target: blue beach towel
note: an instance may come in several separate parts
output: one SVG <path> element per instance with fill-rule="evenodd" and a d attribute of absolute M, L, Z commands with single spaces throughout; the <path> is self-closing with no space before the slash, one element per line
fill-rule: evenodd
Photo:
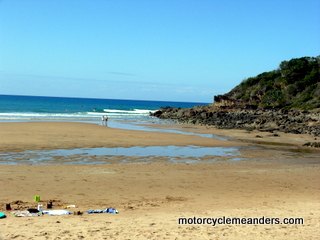
<path fill-rule="evenodd" d="M 86 212 L 89 214 L 94 213 L 112 213 L 116 214 L 120 213 L 115 209 L 113 208 L 107 208 L 104 210 L 98 209 L 94 210 L 90 210 Z"/>

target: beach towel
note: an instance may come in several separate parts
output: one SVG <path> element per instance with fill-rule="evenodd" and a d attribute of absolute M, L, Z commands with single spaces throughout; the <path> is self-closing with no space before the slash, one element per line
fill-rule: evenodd
<path fill-rule="evenodd" d="M 4 213 L 0 212 L 0 218 L 6 218 L 6 215 Z"/>
<path fill-rule="evenodd" d="M 95 213 L 111 213 L 118 214 L 118 211 L 116 209 L 112 208 L 107 208 L 104 210 L 99 209 L 93 210 L 88 210 L 87 212 L 88 214 Z"/>
<path fill-rule="evenodd" d="M 94 210 L 89 210 L 86 212 L 90 214 L 91 213 L 105 213 L 106 211 L 107 210 L 96 209 Z"/>
<path fill-rule="evenodd" d="M 71 214 L 73 213 L 63 209 L 58 209 L 60 210 L 44 210 L 43 213 L 50 215 L 66 215 Z"/>
<path fill-rule="evenodd" d="M 35 213 L 24 210 L 26 211 L 23 211 L 18 210 L 16 211 L 12 211 L 11 213 L 16 217 L 34 217 L 41 216 L 42 214 L 42 212 Z"/>

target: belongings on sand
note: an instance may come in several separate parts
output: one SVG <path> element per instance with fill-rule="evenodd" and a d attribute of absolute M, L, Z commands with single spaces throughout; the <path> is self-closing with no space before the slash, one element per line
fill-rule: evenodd
<path fill-rule="evenodd" d="M 10 203 L 8 204 L 6 204 L 6 209 L 7 211 L 11 211 L 12 210 L 11 207 Z"/>
<path fill-rule="evenodd" d="M 39 202 L 40 200 L 40 196 L 38 195 L 37 194 L 34 198 L 34 199 L 35 202 Z"/>
<path fill-rule="evenodd" d="M 78 206 L 74 205 L 69 205 L 61 207 L 64 209 L 73 208 L 78 208 Z"/>
<path fill-rule="evenodd" d="M 66 215 L 71 214 L 73 213 L 63 209 L 58 209 L 60 210 L 44 210 L 43 213 L 50 215 L 56 215 L 54 216 L 59 215 Z"/>
<path fill-rule="evenodd" d="M 90 210 L 86 212 L 89 214 L 94 213 L 112 213 L 116 214 L 120 213 L 115 209 L 113 208 L 107 208 L 104 210 L 98 209 L 94 210 Z"/>
<path fill-rule="evenodd" d="M 51 201 L 48 203 L 47 204 L 47 209 L 52 209 L 52 205 L 53 205 Z"/>
<path fill-rule="evenodd" d="M 84 213 L 80 211 L 76 211 L 72 214 L 77 215 L 82 215 Z"/>
<path fill-rule="evenodd" d="M 42 212 L 34 213 L 36 212 L 22 211 L 18 210 L 16 211 L 12 211 L 11 213 L 16 217 L 34 217 L 41 216 L 42 214 Z"/>
<path fill-rule="evenodd" d="M 37 202 L 37 206 L 31 207 L 28 203 L 28 205 L 24 202 L 20 200 L 5 204 L 6 210 L 11 212 L 15 217 L 32 217 L 41 216 L 45 214 L 52 215 L 68 215 L 72 214 L 77 215 L 83 215 L 84 211 L 74 211 L 73 213 L 65 209 L 72 208 L 78 208 L 78 206 L 73 204 L 67 205 L 59 207 L 63 209 L 52 209 L 54 200 L 45 201 L 41 201 L 39 195 L 35 195 L 37 196 L 34 196 L 34 201 Z M 90 210 L 85 213 L 109 213 L 118 214 L 119 212 L 114 208 L 106 208 L 103 210 L 100 209 Z M 0 218 L 5 218 L 6 216 L 5 214 L 0 212 Z M 17 204 L 19 206 L 11 208 L 11 205 L 13 204 Z M 23 206 L 24 206 L 29 209 L 25 210 L 22 210 Z M 41 202 L 46 202 L 46 209 L 44 209 L 44 203 Z"/>
<path fill-rule="evenodd" d="M 30 208 L 26 210 L 29 211 L 31 213 L 38 213 L 39 211 L 39 210 L 34 208 Z"/>
<path fill-rule="evenodd" d="M 42 204 L 38 204 L 38 208 L 37 208 L 39 212 L 42 212 L 43 210 L 43 205 Z"/>

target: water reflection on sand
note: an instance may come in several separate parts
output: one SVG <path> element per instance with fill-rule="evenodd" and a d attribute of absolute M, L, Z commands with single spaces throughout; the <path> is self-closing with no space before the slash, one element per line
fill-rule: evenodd
<path fill-rule="evenodd" d="M 158 132 L 175 133 L 187 135 L 198 136 L 208 138 L 213 138 L 225 141 L 229 140 L 229 138 L 223 136 L 212 134 L 202 134 L 190 132 L 182 131 L 177 128 L 172 127 L 170 128 L 152 128 L 152 124 L 145 123 L 145 125 L 141 125 L 140 123 L 126 123 L 120 122 L 112 121 L 108 123 L 108 127 L 115 128 L 130 130 L 147 131 Z"/>
<path fill-rule="evenodd" d="M 66 149 L 61 149 L 46 151 L 26 151 L 15 153 L 0 154 L 0 164 L 59 164 L 63 163 L 68 164 L 88 164 L 111 163 L 146 162 L 158 161 L 160 158 L 169 162 L 204 162 L 222 160 L 236 161 L 242 159 L 238 157 L 242 155 L 237 148 L 209 147 L 188 146 L 184 147 L 174 146 L 151 146 L 147 147 L 135 147 L 125 148 L 121 147 L 113 148 L 84 148 L 68 150 Z"/>
<path fill-rule="evenodd" d="M 80 164 L 122 163 L 139 162 L 150 162 L 163 161 L 176 163 L 177 162 L 186 162 L 190 163 L 195 162 L 209 162 L 223 160 L 234 161 L 243 160 L 240 152 L 238 148 L 214 147 L 187 146 L 183 147 L 177 146 L 161 146 L 137 147 L 126 148 L 122 147 L 112 148 L 86 148 L 72 149 L 70 150 L 64 149 L 29 151 L 5 153 L 0 153 L 0 164 Z M 215 138 L 226 141 L 229 140 L 222 136 L 211 134 L 200 134 L 181 131 L 176 128 L 152 128 L 152 125 L 147 126 L 131 123 L 113 122 L 108 122 L 108 127 L 132 130 L 165 132 L 192 135 L 209 138 Z"/>

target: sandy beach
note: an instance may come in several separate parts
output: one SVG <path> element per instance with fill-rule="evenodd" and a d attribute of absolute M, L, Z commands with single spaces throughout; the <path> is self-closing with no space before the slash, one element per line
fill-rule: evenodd
<path fill-rule="evenodd" d="M 173 145 L 178 146 L 227 147 L 237 147 L 241 153 L 243 160 L 234 161 L 216 156 L 206 156 L 205 159 L 211 158 L 214 160 L 195 163 L 171 163 L 160 157 L 151 162 L 137 162 L 121 163 L 123 156 L 118 157 L 114 164 L 104 163 L 101 156 L 101 164 L 88 164 L 84 165 L 64 164 L 63 156 L 56 158 L 57 163 L 62 164 L 46 165 L 22 164 L 0 165 L 0 209 L 7 217 L 0 220 L 0 239 L 132 239 L 318 239 L 320 234 L 320 156 L 319 150 L 301 146 L 306 142 L 315 141 L 311 135 L 298 135 L 281 133 L 277 136 L 267 132 L 248 132 L 241 130 L 222 130 L 200 126 L 176 125 L 172 126 L 164 125 L 152 126 L 159 128 L 176 128 L 181 131 L 202 134 L 214 134 L 231 138 L 226 140 L 173 133 L 126 130 L 116 129 L 88 123 L 56 122 L 19 122 L 15 123 L 0 123 L 0 155 L 18 153 L 23 151 L 106 147 L 163 146 Z M 33 201 L 36 194 L 41 196 L 41 204 L 46 208 L 48 202 L 52 201 L 53 209 L 60 209 L 69 205 L 77 205 L 66 209 L 73 213 L 84 213 L 58 216 L 45 215 L 37 217 L 15 217 L 12 212 L 6 210 L 6 204 L 10 203 L 13 211 L 37 207 L 38 203 Z M 277 219 L 283 224 L 217 224 L 213 226 L 212 219 L 241 218 Z M 116 208 L 120 214 L 102 213 L 87 214 L 87 210 Z M 195 217 L 205 224 L 178 224 L 179 217 L 191 220 Z M 284 224 L 288 217 L 298 224 Z"/>

